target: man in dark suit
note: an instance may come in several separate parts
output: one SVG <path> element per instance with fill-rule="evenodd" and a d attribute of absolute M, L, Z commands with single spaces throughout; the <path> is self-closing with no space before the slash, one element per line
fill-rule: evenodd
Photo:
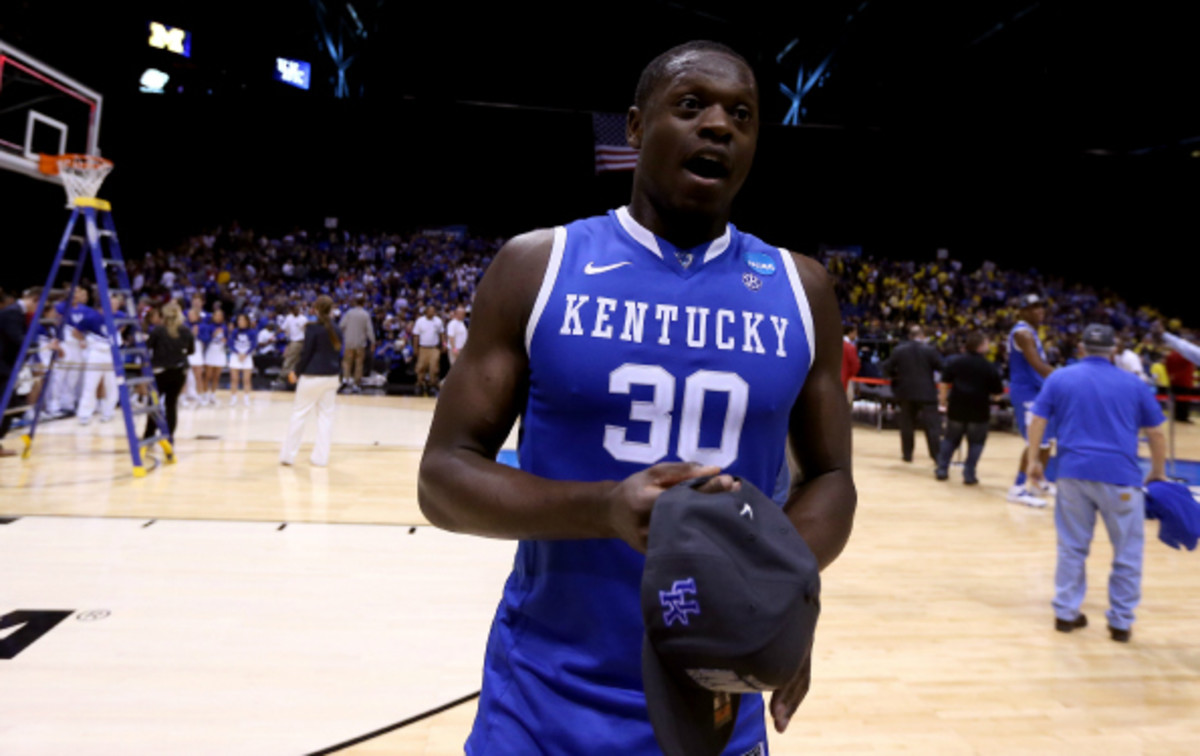
<path fill-rule="evenodd" d="M 28 289 L 14 303 L 0 310 L 0 395 L 5 389 L 11 376 L 18 372 L 20 366 L 17 362 L 26 331 L 27 313 L 33 312 L 40 294 L 40 289 Z M 8 411 L 17 409 L 23 406 L 25 401 L 23 396 L 17 396 L 15 388 L 9 400 L 8 407 L 1 407 L 5 412 L 0 419 L 0 439 L 3 439 L 17 413 Z M 0 457 L 14 456 L 16 452 L 4 449 L 0 445 Z"/>
<path fill-rule="evenodd" d="M 923 329 L 919 326 L 912 326 L 909 332 L 910 340 L 899 344 L 883 364 L 884 376 L 891 379 L 892 392 L 900 408 L 899 421 L 903 460 L 912 463 L 914 444 L 914 424 L 919 419 L 924 431 L 930 458 L 937 461 L 940 448 L 941 420 L 937 410 L 937 390 L 934 373 L 942 368 L 942 357 L 935 348 L 926 343 Z"/>

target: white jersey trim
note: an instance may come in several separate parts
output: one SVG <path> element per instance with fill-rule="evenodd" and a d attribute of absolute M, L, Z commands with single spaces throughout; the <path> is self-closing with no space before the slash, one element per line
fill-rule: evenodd
<path fill-rule="evenodd" d="M 721 255 L 730 245 L 732 238 L 732 228 L 727 224 L 723 235 L 717 239 L 713 241 L 705 255 L 703 262 L 707 263 Z"/>
<path fill-rule="evenodd" d="M 561 265 L 566 242 L 567 233 L 565 227 L 560 226 L 554 228 L 554 237 L 551 252 L 541 286 L 527 325 L 525 340 L 527 355 L 531 354 L 531 344 L 537 325 L 549 299 L 557 279 Z"/>
<path fill-rule="evenodd" d="M 810 354 L 809 369 L 815 360 L 815 337 L 812 312 L 807 295 L 800 278 L 793 258 L 790 252 L 783 248 L 779 248 L 787 274 L 797 301 L 797 305 L 803 323 Z"/>
<path fill-rule="evenodd" d="M 659 258 L 663 260 L 663 254 L 654 234 L 632 218 L 627 206 L 622 206 L 615 211 L 616 216 L 623 229 L 636 241 Z M 718 257 L 728 249 L 732 240 L 732 228 L 726 223 L 725 232 L 711 243 L 702 261 L 707 263 Z"/>
<path fill-rule="evenodd" d="M 616 210 L 616 216 L 623 229 L 640 244 L 661 259 L 663 259 L 663 255 L 656 238 L 652 232 L 633 219 L 628 210 L 627 206 L 622 206 Z"/>

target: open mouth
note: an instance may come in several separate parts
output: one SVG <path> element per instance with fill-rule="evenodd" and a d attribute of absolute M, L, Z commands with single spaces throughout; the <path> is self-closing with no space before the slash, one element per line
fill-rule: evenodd
<path fill-rule="evenodd" d="M 701 178 L 708 179 L 720 179 L 728 177 L 729 169 L 719 160 L 713 157 L 700 155 L 689 159 L 684 165 L 685 169 Z"/>

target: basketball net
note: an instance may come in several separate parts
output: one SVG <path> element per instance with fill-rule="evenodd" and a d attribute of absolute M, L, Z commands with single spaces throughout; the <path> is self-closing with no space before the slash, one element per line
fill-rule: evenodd
<path fill-rule="evenodd" d="M 96 198 L 98 190 L 113 167 L 112 161 L 98 156 L 83 154 L 67 154 L 51 157 L 54 167 L 61 179 L 70 204 L 80 197 Z"/>

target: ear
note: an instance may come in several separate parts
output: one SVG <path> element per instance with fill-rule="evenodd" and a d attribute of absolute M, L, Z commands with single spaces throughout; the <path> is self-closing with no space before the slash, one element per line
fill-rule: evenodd
<path fill-rule="evenodd" d="M 631 106 L 627 114 L 627 143 L 635 149 L 640 149 L 642 141 L 642 112 L 635 106 Z"/>

